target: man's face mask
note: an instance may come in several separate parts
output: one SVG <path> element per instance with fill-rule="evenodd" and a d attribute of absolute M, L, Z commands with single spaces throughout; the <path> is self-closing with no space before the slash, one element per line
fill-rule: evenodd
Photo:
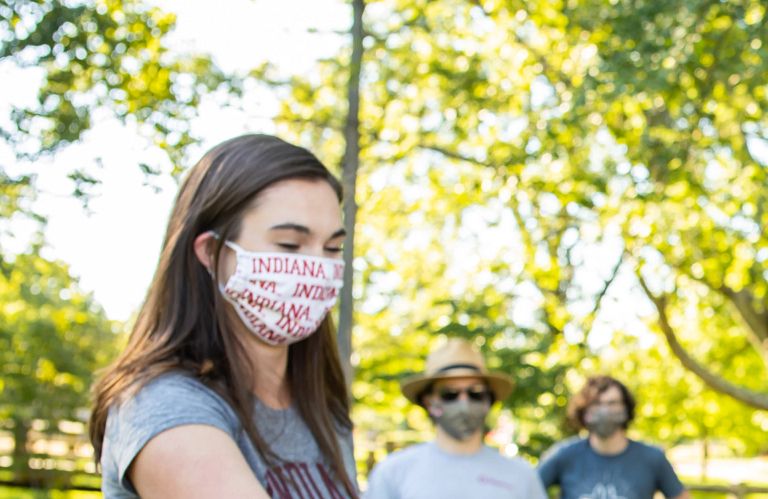
<path fill-rule="evenodd" d="M 433 397 L 429 405 L 429 412 L 435 423 L 456 440 L 463 441 L 482 429 L 491 404 L 491 396 L 486 388 L 471 388 L 463 390 L 444 388 L 437 392 L 437 396 Z M 466 394 L 466 398 L 461 397 L 462 392 Z"/>
<path fill-rule="evenodd" d="M 236 270 L 220 288 L 223 295 L 234 307 L 245 326 L 262 340 L 271 345 L 290 344 L 301 340 L 314 333 L 335 303 L 342 285 L 344 263 L 340 260 L 289 253 L 249 252 L 229 240 L 226 245 L 237 253 Z"/>
<path fill-rule="evenodd" d="M 627 413 L 624 407 L 617 408 L 603 405 L 596 405 L 588 409 L 584 418 L 586 428 L 600 438 L 605 439 L 612 435 L 621 428 L 627 420 Z"/>

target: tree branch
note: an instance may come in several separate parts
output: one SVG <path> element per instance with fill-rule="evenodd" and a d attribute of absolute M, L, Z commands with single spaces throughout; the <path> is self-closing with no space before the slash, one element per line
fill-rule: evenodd
<path fill-rule="evenodd" d="M 737 292 L 725 285 L 715 285 L 704 276 L 695 276 L 691 271 L 690 266 L 671 264 L 678 271 L 692 280 L 703 284 L 713 292 L 721 294 L 732 304 L 743 321 L 746 329 L 746 336 L 749 342 L 761 357 L 767 369 L 768 367 L 768 310 L 762 313 L 758 312 L 752 304 L 754 296 L 746 290 Z"/>
<path fill-rule="evenodd" d="M 721 285 L 717 290 L 730 299 L 751 331 L 757 336 L 764 350 L 768 349 L 768 311 L 761 313 L 754 306 L 754 297 L 750 292 L 745 289 L 739 291 L 735 291 L 727 286 Z"/>
<path fill-rule="evenodd" d="M 422 149 L 428 150 L 439 153 L 449 158 L 474 164 L 480 166 L 493 168 L 497 168 L 497 166 L 471 157 L 462 155 L 454 151 L 452 151 L 436 145 L 420 144 L 418 147 Z"/>
<path fill-rule="evenodd" d="M 672 352 L 680 361 L 684 367 L 695 374 L 712 389 L 718 392 L 729 396 L 756 409 L 768 410 L 768 394 L 754 391 L 734 385 L 706 368 L 690 355 L 680 343 L 668 319 L 666 312 L 666 297 L 654 295 L 638 271 L 637 276 L 640 284 L 645 293 L 654 305 L 658 313 L 658 323 Z"/>
<path fill-rule="evenodd" d="M 587 334 L 591 328 L 598 313 L 601 307 L 602 301 L 610 287 L 616 278 L 626 255 L 626 250 L 622 249 L 620 256 L 614 267 L 610 276 L 604 283 L 604 285 L 600 292 L 597 296 L 592 310 L 587 316 L 586 324 L 584 330 Z"/>

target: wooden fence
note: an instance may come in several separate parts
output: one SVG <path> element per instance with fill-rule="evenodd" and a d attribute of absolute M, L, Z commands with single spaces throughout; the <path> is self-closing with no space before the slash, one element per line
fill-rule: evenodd
<path fill-rule="evenodd" d="M 64 421 L 53 423 L 36 419 L 31 425 L 26 437 L 27 443 L 23 453 L 16 453 L 13 429 L 8 426 L 0 427 L 0 485 L 46 489 L 99 491 L 100 487 L 100 479 L 93 460 L 93 450 L 87 438 L 84 423 L 80 422 Z M 768 497 L 768 487 L 757 487 L 744 484 L 722 485 L 706 485 L 686 484 L 690 492 L 704 492 L 720 494 L 725 498 L 750 499 L 761 497 Z M 376 461 L 371 451 L 364 466 L 369 472 Z M 386 452 L 394 451 L 394 446 L 387 445 Z M 13 462 L 22 458 L 24 462 Z"/>
<path fill-rule="evenodd" d="M 13 429 L 6 426 L 0 430 L 0 485 L 48 489 L 100 490 L 100 480 L 93 458 L 93 450 L 87 438 L 84 424 L 80 422 L 62 421 L 53 423 L 41 420 L 34 420 L 26 434 L 26 446 L 21 452 L 17 452 Z"/>

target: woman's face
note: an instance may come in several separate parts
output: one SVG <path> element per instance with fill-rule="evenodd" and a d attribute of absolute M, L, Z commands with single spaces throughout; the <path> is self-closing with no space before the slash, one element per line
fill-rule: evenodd
<path fill-rule="evenodd" d="M 274 184 L 261 192 L 243 215 L 239 235 L 233 241 L 247 251 L 296 253 L 329 258 L 341 258 L 342 244 L 345 237 L 340 206 L 335 192 L 328 183 L 322 180 L 306 179 L 288 179 Z M 219 271 L 224 281 L 234 272 L 236 261 L 234 252 L 225 248 L 221 253 Z"/>

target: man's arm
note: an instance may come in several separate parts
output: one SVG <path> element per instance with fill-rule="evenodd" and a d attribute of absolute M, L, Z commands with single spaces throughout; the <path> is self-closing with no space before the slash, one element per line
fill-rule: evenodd
<path fill-rule="evenodd" d="M 678 477 L 669 461 L 666 457 L 661 449 L 657 448 L 658 456 L 657 465 L 658 463 L 657 472 L 658 486 L 660 491 L 669 499 L 690 499 L 690 495 Z"/>
<path fill-rule="evenodd" d="M 564 446 L 555 443 L 555 447 L 545 452 L 536 470 L 545 489 L 553 485 L 559 485 L 560 481 L 560 452 Z"/>

